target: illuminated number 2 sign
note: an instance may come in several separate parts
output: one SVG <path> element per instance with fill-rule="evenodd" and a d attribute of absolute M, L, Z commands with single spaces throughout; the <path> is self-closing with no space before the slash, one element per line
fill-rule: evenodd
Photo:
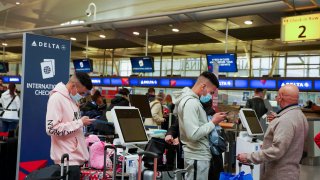
<path fill-rule="evenodd" d="M 319 32 L 320 24 L 320 14 L 311 14 L 309 15 L 304 15 L 298 16 L 286 17 L 282 18 L 281 27 L 281 40 L 285 42 L 297 41 L 312 40 L 320 39 L 320 30 Z"/>

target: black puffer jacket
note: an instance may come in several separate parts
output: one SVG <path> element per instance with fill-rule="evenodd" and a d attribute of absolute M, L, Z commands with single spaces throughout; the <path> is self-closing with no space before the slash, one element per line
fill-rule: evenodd
<path fill-rule="evenodd" d="M 254 110 L 255 110 L 256 113 L 259 119 L 266 113 L 268 112 L 268 110 L 265 106 L 264 101 L 263 99 L 258 97 L 254 97 L 254 98 L 247 100 L 245 108 L 246 106 L 246 108 L 250 108 Z"/>
<path fill-rule="evenodd" d="M 107 110 L 107 111 L 111 111 L 111 109 L 115 106 L 129 106 L 129 101 L 125 98 L 121 96 L 117 96 L 117 94 L 114 99 L 111 100 L 111 103 Z"/>

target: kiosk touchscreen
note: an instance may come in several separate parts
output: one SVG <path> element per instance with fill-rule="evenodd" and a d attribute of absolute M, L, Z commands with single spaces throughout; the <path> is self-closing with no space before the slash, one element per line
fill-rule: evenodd
<path fill-rule="evenodd" d="M 145 118 L 152 118 L 151 110 L 148 98 L 146 95 L 130 95 L 129 97 L 131 106 L 133 106 L 139 109 L 142 117 Z"/>
<path fill-rule="evenodd" d="M 144 127 L 140 113 L 138 108 L 132 107 L 125 107 L 115 106 L 111 111 L 114 122 L 115 129 L 119 136 L 120 142 L 123 145 L 144 144 L 148 143 L 148 138 Z"/>
<path fill-rule="evenodd" d="M 250 136 L 254 136 L 263 135 L 264 133 L 258 118 L 254 110 L 253 109 L 241 108 L 239 114 L 242 124 L 243 122 L 244 127 L 246 128 L 249 135 Z"/>

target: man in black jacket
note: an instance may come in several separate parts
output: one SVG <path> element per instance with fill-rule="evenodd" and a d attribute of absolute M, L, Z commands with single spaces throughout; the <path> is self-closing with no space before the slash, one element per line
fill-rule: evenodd
<path fill-rule="evenodd" d="M 129 103 L 128 96 L 130 92 L 127 88 L 123 88 L 119 90 L 118 94 L 116 94 L 114 98 L 111 101 L 111 103 L 107 110 L 107 111 L 111 111 L 111 109 L 115 106 L 129 106 Z"/>

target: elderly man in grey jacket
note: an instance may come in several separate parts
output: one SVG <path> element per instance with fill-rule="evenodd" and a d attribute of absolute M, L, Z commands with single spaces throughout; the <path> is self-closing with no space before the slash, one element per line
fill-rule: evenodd
<path fill-rule="evenodd" d="M 237 158 L 240 161 L 244 163 L 250 163 L 261 164 L 260 176 L 260 180 L 298 180 L 300 172 L 299 162 L 302 156 L 304 144 L 308 130 L 308 124 L 306 118 L 298 105 L 299 95 L 299 89 L 294 85 L 285 85 L 279 89 L 276 99 L 281 109 L 277 114 L 270 124 L 266 132 L 261 150 L 257 152 L 239 154 Z"/>
<path fill-rule="evenodd" d="M 206 95 L 209 93 L 213 94 L 215 90 L 219 87 L 219 81 L 213 73 L 209 72 L 203 72 L 198 78 L 196 84 L 191 88 L 186 87 L 181 91 L 179 93 L 175 93 L 176 98 L 174 102 L 176 105 L 178 112 L 180 139 L 183 144 L 184 156 L 184 162 L 185 168 L 194 166 L 191 168 L 187 168 L 189 169 L 186 175 L 186 180 L 207 180 L 209 171 L 211 155 L 209 147 L 209 142 L 208 135 L 214 128 L 218 123 L 224 120 L 226 116 L 225 112 L 216 113 L 212 118 L 210 122 L 208 122 L 206 113 L 201 104 L 198 98 L 202 95 Z"/>

